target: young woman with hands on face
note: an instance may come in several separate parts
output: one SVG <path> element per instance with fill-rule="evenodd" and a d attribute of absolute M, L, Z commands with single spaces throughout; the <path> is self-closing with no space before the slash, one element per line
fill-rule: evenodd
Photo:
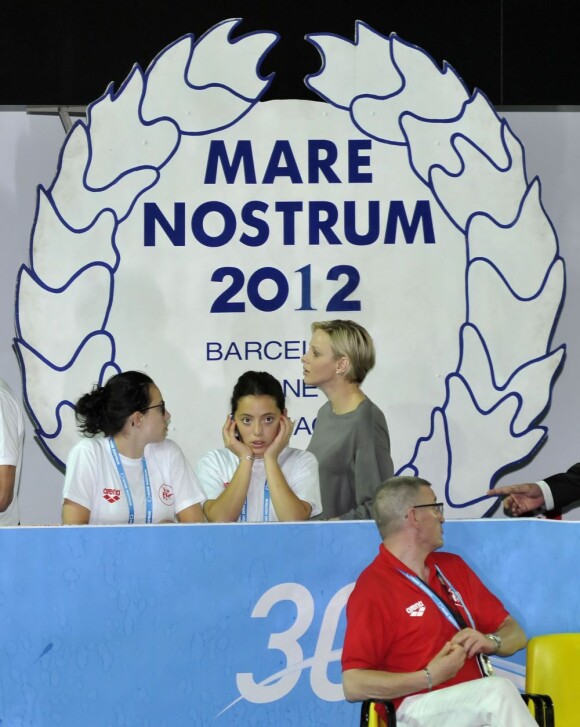
<path fill-rule="evenodd" d="M 284 395 L 281 384 L 270 373 L 249 371 L 239 378 L 234 388 L 231 400 L 231 413 L 226 419 L 222 432 L 225 448 L 208 452 L 198 463 L 195 472 L 208 498 L 204 505 L 205 516 L 209 522 L 230 522 L 301 521 L 318 514 L 321 510 L 317 460 L 312 454 L 288 446 L 294 428 L 286 412 Z"/>

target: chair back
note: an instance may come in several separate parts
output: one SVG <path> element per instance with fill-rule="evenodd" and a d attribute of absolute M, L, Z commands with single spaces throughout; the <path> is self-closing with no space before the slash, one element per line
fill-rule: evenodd
<path fill-rule="evenodd" d="M 360 723 L 361 727 L 396 727 L 396 715 L 394 706 L 392 702 L 380 700 L 383 705 L 386 712 L 387 722 L 386 722 L 380 717 L 375 708 L 376 701 L 371 700 L 367 700 L 361 704 L 361 718 Z"/>
<path fill-rule="evenodd" d="M 577 727 L 580 723 L 580 699 L 577 692 L 580 681 L 580 633 L 564 633 L 536 636 L 529 640 L 527 647 L 525 692 L 547 694 L 553 699 L 556 726 L 561 727 Z"/>
<path fill-rule="evenodd" d="M 379 716 L 374 706 L 374 703 L 372 703 L 369 712 L 369 716 L 368 727 L 385 727 L 385 723 L 383 721 Z"/>

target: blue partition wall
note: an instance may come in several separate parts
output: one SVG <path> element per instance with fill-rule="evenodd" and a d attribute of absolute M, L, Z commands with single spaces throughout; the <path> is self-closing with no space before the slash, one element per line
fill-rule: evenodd
<path fill-rule="evenodd" d="M 0 727 L 33 726 L 157 727 L 187 725 L 357 725 L 358 706 L 345 703 L 340 686 L 340 653 L 345 626 L 344 605 L 356 576 L 376 554 L 380 540 L 373 523 L 312 523 L 297 525 L 235 525 L 26 528 L 0 530 Z M 446 523 L 446 548 L 462 555 L 501 598 L 530 635 L 558 631 L 580 631 L 576 553 L 580 551 L 580 522 L 485 520 Z M 506 670 L 523 673 L 524 653 L 514 656 Z"/>

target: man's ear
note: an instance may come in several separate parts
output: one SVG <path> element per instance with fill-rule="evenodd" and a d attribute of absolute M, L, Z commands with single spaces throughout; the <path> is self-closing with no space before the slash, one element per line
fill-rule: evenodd
<path fill-rule="evenodd" d="M 410 508 L 407 514 L 407 518 L 410 522 L 413 527 L 418 527 L 418 521 L 416 515 L 416 511 L 414 508 Z"/>

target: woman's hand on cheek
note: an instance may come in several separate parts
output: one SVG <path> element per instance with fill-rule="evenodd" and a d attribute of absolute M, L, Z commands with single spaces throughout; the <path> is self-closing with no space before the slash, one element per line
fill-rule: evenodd
<path fill-rule="evenodd" d="M 282 451 L 288 446 L 293 432 L 293 423 L 286 415 L 282 415 L 279 421 L 280 425 L 278 433 L 273 441 L 264 453 L 264 457 L 272 457 L 277 460 Z"/>
<path fill-rule="evenodd" d="M 225 447 L 235 454 L 238 458 L 243 459 L 253 455 L 251 448 L 242 442 L 236 435 L 236 425 L 235 420 L 229 414 L 222 429 L 222 435 Z"/>

